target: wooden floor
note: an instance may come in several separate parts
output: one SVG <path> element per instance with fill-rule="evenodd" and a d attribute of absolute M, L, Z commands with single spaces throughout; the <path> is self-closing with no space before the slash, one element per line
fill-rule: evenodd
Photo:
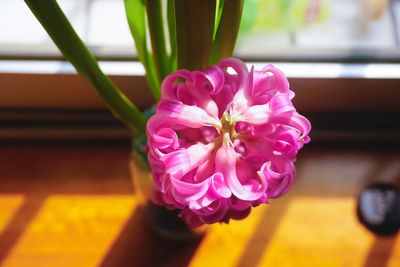
<path fill-rule="evenodd" d="M 282 199 L 272 201 L 270 205 L 256 208 L 247 220 L 224 225 L 212 225 L 204 237 L 188 243 L 171 242 L 160 237 L 147 229 L 145 221 L 146 213 L 138 204 L 131 186 L 128 168 L 129 147 L 116 146 L 99 147 L 95 146 L 29 145 L 2 145 L 0 149 L 0 266 L 7 266 L 160 266 L 213 266 L 297 266 L 364 266 L 390 267 L 400 266 L 400 235 L 389 238 L 378 238 L 366 231 L 358 222 L 355 215 L 355 199 L 360 190 L 373 180 L 400 181 L 400 153 L 389 151 L 307 148 L 302 152 L 298 161 L 298 175 L 293 190 Z"/>

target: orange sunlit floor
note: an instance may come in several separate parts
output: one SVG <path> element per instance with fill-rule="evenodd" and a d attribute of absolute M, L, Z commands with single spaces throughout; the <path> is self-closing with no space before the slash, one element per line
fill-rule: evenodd
<path fill-rule="evenodd" d="M 188 266 L 389 266 L 400 266 L 400 237 L 378 238 L 367 231 L 359 224 L 355 215 L 356 196 L 365 185 L 374 180 L 398 181 L 400 176 L 400 153 L 391 151 L 312 149 L 302 150 L 297 164 L 298 170 L 297 180 L 292 190 L 283 198 L 273 201 L 270 205 L 256 208 L 247 220 L 232 222 L 228 225 L 213 225 L 201 239 L 186 243 L 166 240 L 148 230 L 145 224 L 145 210 L 138 205 L 132 189 L 128 168 L 129 148 L 122 147 L 68 146 L 50 146 L 0 147 L 0 266 Z"/>

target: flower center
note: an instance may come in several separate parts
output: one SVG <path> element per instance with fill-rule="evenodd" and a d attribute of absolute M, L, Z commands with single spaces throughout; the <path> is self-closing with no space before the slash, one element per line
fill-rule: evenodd
<path fill-rule="evenodd" d="M 232 140 L 236 138 L 237 136 L 237 134 L 235 130 L 236 117 L 229 113 L 225 111 L 223 115 L 220 120 L 221 124 L 221 128 L 220 133 L 221 136 L 227 136 L 225 137 L 226 139 L 229 135 L 229 139 Z"/>

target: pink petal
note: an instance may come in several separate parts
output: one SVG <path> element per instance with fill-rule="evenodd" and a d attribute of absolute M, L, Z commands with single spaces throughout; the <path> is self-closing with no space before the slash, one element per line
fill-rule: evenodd
<path fill-rule="evenodd" d="M 199 76 L 208 81 L 210 85 L 210 87 L 209 88 L 206 84 L 206 89 L 208 89 L 210 95 L 215 95 L 219 93 L 222 89 L 224 85 L 225 80 L 223 79 L 225 78 L 224 73 L 220 67 L 216 66 L 212 66 L 202 71 L 194 71 L 195 80 Z"/>
<path fill-rule="evenodd" d="M 163 97 L 168 99 L 175 100 L 179 100 L 177 96 L 176 91 L 175 81 L 179 79 L 190 81 L 192 80 L 191 76 L 191 72 L 187 70 L 178 70 L 178 71 L 174 73 L 167 76 L 163 81 L 161 85 L 161 93 Z"/>
<path fill-rule="evenodd" d="M 286 77 L 282 71 L 276 68 L 271 64 L 265 66 L 262 71 L 265 73 L 269 73 L 273 74 L 274 82 L 274 87 L 279 91 L 283 93 L 284 93 L 288 92 L 289 88 L 289 83 Z"/>
<path fill-rule="evenodd" d="M 282 162 L 285 160 L 281 159 L 281 161 L 275 160 L 276 165 L 275 166 L 276 170 L 272 170 L 272 163 L 268 162 L 263 165 L 260 172 L 268 181 L 269 185 L 268 191 L 267 189 L 267 194 L 269 198 L 276 198 L 286 194 L 292 184 L 295 173 L 295 169 L 292 162 Z"/>
<path fill-rule="evenodd" d="M 260 105 L 268 103 L 271 99 L 277 92 L 277 90 L 275 87 L 275 79 L 267 74 L 261 71 L 255 71 L 254 73 L 253 84 L 253 93 L 251 97 L 253 106 L 254 105 Z"/>
<path fill-rule="evenodd" d="M 210 189 L 208 193 L 213 197 L 217 199 L 220 198 L 227 198 L 231 197 L 232 193 L 226 185 L 225 180 L 222 174 L 218 172 L 215 173 L 215 174 L 211 176 L 209 181 L 210 183 Z"/>
<path fill-rule="evenodd" d="M 231 103 L 235 103 L 238 107 L 247 107 L 248 101 L 248 97 L 251 93 L 251 86 L 249 86 L 249 72 L 248 72 L 246 64 L 239 60 L 234 58 L 226 58 L 228 59 L 224 59 L 217 64 L 223 69 L 227 68 L 231 68 L 237 73 L 238 79 L 240 82 L 236 91 L 236 93 Z M 252 83 L 252 78 L 251 81 Z"/>
<path fill-rule="evenodd" d="M 175 178 L 172 175 L 171 180 L 173 187 L 173 194 L 176 200 L 183 205 L 189 205 L 189 203 L 195 201 L 199 199 L 206 194 L 207 191 L 209 187 L 208 186 L 208 180 L 206 180 L 200 183 L 194 183 L 184 182 L 180 180 Z"/>
<path fill-rule="evenodd" d="M 205 111 L 211 116 L 215 118 L 218 118 L 218 107 L 216 103 L 212 98 L 209 93 L 208 87 L 207 89 L 205 85 L 210 83 L 204 79 L 204 77 L 198 75 L 195 79 L 195 81 L 191 86 L 191 91 L 194 96 L 197 100 L 197 105 Z"/>
<path fill-rule="evenodd" d="M 197 128 L 204 126 L 213 126 L 220 127 L 221 124 L 220 121 L 214 118 L 209 115 L 202 109 L 198 107 L 186 105 L 174 100 L 160 100 L 157 106 L 157 113 L 164 116 L 170 119 L 171 123 L 175 123 L 186 126 L 186 127 Z"/>
<path fill-rule="evenodd" d="M 205 110 L 209 114 L 214 117 L 218 117 L 219 113 L 219 108 L 217 104 L 212 97 L 220 92 L 224 85 L 224 73 L 220 67 L 213 66 L 203 71 L 193 71 L 193 82 L 191 85 L 191 91 L 198 100 L 197 105 Z"/>
<path fill-rule="evenodd" d="M 268 103 L 263 105 L 255 105 L 250 107 L 245 110 L 244 114 L 240 117 L 240 121 L 243 121 L 254 125 L 258 125 L 265 124 L 269 119 L 269 107 Z"/>
<path fill-rule="evenodd" d="M 239 180 L 236 173 L 236 154 L 234 150 L 229 143 L 229 137 L 227 133 L 224 136 L 224 140 L 223 144 L 216 154 L 216 170 L 221 172 L 224 176 L 226 180 L 227 185 L 234 195 L 240 199 L 245 200 L 251 201 L 260 198 L 265 191 L 266 187 L 263 183 L 256 187 L 253 185 L 242 185 Z"/>
<path fill-rule="evenodd" d="M 161 157 L 162 162 L 164 162 L 165 167 L 165 171 L 170 175 L 175 176 L 173 177 L 179 178 L 183 176 L 188 172 L 197 167 L 207 160 L 211 152 L 212 152 L 213 144 L 205 144 L 200 143 L 193 145 L 186 149 L 182 149 L 172 152 Z"/>
<path fill-rule="evenodd" d="M 228 200 L 222 199 L 220 199 L 215 201 L 210 205 L 199 210 L 192 210 L 195 214 L 199 215 L 203 223 L 209 223 L 209 224 L 221 221 L 225 216 L 229 208 L 227 201 Z"/>

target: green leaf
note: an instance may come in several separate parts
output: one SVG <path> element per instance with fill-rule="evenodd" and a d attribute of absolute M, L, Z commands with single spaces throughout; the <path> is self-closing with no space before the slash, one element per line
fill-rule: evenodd
<path fill-rule="evenodd" d="M 146 20 L 146 9 L 145 0 L 124 0 L 125 5 L 125 9 L 129 27 L 132 35 L 134 39 L 138 57 L 144 66 L 146 72 L 146 76 L 150 86 L 152 93 L 157 101 L 160 97 L 160 80 L 158 76 L 156 71 L 156 67 L 152 59 L 152 56 L 149 52 L 147 48 Z"/>
<path fill-rule="evenodd" d="M 25 0 L 25 2 L 45 29 L 51 38 L 60 50 L 67 60 L 69 60 L 79 73 L 85 77 L 90 83 L 114 114 L 126 124 L 134 131 L 144 133 L 147 119 L 138 109 L 112 82 L 101 70 L 95 58 L 76 33 L 68 20 L 60 8 L 55 0 Z"/>
<path fill-rule="evenodd" d="M 169 73 L 175 72 L 177 68 L 177 54 L 176 33 L 175 12 L 175 5 L 174 0 L 168 0 L 167 7 L 167 16 L 169 35 L 169 41 L 171 49 L 170 57 L 169 62 Z"/>
<path fill-rule="evenodd" d="M 177 50 L 177 56 L 178 68 L 183 68 L 191 70 L 197 70 L 202 69 L 208 66 L 211 53 L 211 48 L 215 22 L 216 4 L 216 0 L 200 0 L 196 1 L 182 0 L 175 0 L 175 16 L 176 28 Z"/>
<path fill-rule="evenodd" d="M 163 80 L 168 73 L 169 58 L 167 54 L 166 47 L 166 40 L 164 32 L 164 27 L 162 9 L 162 0 L 147 0 L 146 4 L 149 29 L 153 54 L 153 61 L 157 71 L 159 79 Z"/>
<path fill-rule="evenodd" d="M 216 12 L 215 23 L 214 27 L 213 40 L 215 39 L 217 32 L 218 27 L 220 22 L 221 17 L 224 3 L 224 0 L 217 0 L 216 5 Z"/>
<path fill-rule="evenodd" d="M 243 0 L 224 0 L 223 7 L 221 16 L 213 43 L 210 64 L 214 64 L 223 58 L 232 56 L 237 37 L 241 19 L 243 7 Z"/>

